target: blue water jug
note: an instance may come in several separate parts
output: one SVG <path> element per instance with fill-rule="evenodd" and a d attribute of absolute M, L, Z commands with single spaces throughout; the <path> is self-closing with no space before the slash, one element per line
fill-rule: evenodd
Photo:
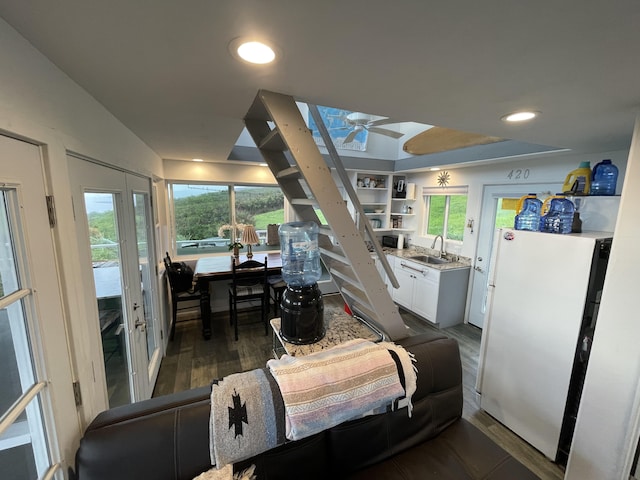
<path fill-rule="evenodd" d="M 550 197 L 548 197 L 543 204 L 542 215 L 540 221 L 540 231 L 550 233 L 568 234 L 572 232 L 572 225 L 574 217 L 575 207 L 572 201 L 560 194 Z"/>
<path fill-rule="evenodd" d="M 540 227 L 540 218 L 542 203 L 535 194 L 530 194 L 521 198 L 519 204 L 518 213 L 515 218 L 514 223 L 514 228 L 517 230 L 521 230 L 538 231 Z"/>
<path fill-rule="evenodd" d="M 282 278 L 289 286 L 309 286 L 315 284 L 320 278 L 322 273 L 320 255 L 318 244 L 318 225 L 313 222 L 291 222 L 283 224 L 279 227 L 279 232 L 281 248 L 282 270 Z"/>
<path fill-rule="evenodd" d="M 590 195 L 615 195 L 618 172 L 618 168 L 614 165 L 612 163 L 610 159 L 603 160 L 594 167 L 592 173 L 592 179 L 590 189 Z"/>

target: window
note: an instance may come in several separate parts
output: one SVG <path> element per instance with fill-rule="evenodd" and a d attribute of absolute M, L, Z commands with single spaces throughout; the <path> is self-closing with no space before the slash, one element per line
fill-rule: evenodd
<path fill-rule="evenodd" d="M 266 245 L 268 224 L 280 224 L 284 222 L 284 196 L 279 186 L 235 185 L 196 184 L 173 183 L 169 187 L 172 200 L 176 253 L 182 255 L 228 252 L 230 244 L 240 240 L 242 225 L 254 225 L 260 239 L 260 245 L 253 247 L 253 251 L 269 250 L 275 248 Z"/>
<path fill-rule="evenodd" d="M 462 241 L 466 222 L 467 194 L 467 187 L 449 187 L 443 192 L 443 188 L 431 188 L 425 187 L 423 190 L 423 196 L 425 204 L 425 218 L 423 235 L 428 236 L 442 235 L 447 240 Z"/>

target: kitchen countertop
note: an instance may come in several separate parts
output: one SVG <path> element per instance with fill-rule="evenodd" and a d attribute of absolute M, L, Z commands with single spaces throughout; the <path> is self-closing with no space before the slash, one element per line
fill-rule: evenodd
<path fill-rule="evenodd" d="M 445 254 L 444 258 L 451 259 L 452 261 L 448 263 L 439 264 L 425 263 L 409 258 L 409 257 L 417 255 L 427 255 L 435 257 L 440 257 L 440 251 L 422 247 L 411 247 L 407 249 L 399 249 L 387 248 L 383 248 L 384 253 L 393 255 L 399 258 L 403 258 L 418 263 L 427 267 L 442 271 L 457 269 L 461 269 L 470 268 L 471 262 L 469 258 L 451 254 Z"/>
<path fill-rule="evenodd" d="M 324 311 L 325 336 L 317 342 L 309 344 L 298 345 L 287 342 L 281 337 L 280 329 L 281 325 L 281 318 L 270 319 L 270 323 L 273 331 L 274 351 L 275 358 L 279 358 L 282 353 L 286 353 L 292 356 L 301 356 L 310 354 L 318 351 L 327 349 L 344 342 L 358 338 L 362 338 L 374 342 L 378 342 L 384 340 L 384 334 L 365 322 L 340 310 L 328 309 Z"/>

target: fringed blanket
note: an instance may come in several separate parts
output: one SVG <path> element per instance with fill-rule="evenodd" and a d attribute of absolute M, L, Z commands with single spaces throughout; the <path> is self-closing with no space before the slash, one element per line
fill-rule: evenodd
<path fill-rule="evenodd" d="M 212 385 L 210 425 L 210 452 L 212 464 L 220 468 L 227 464 L 248 458 L 285 443 L 284 426 L 284 407 L 278 387 L 270 373 L 264 368 L 231 375 Z"/>
<path fill-rule="evenodd" d="M 409 397 L 415 390 L 415 373 L 408 355 L 404 349 L 393 344 L 393 350 L 400 358 L 399 365 L 394 360 L 387 346 L 360 339 L 356 339 L 326 350 L 302 357 L 292 357 L 285 354 L 280 360 L 268 360 L 267 365 L 278 385 L 284 402 L 286 423 L 286 439 L 299 440 L 341 423 L 373 413 L 381 413 L 399 397 Z M 405 393 L 404 385 L 414 389 Z M 403 370 L 401 383 L 398 366 Z"/>

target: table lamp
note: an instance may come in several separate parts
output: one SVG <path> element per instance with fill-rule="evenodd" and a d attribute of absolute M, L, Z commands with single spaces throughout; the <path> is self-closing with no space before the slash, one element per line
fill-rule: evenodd
<path fill-rule="evenodd" d="M 253 256 L 252 249 L 252 245 L 256 245 L 260 243 L 260 241 L 254 226 L 248 225 L 244 227 L 241 240 L 245 244 L 246 244 L 248 249 L 247 258 L 251 259 Z"/>

